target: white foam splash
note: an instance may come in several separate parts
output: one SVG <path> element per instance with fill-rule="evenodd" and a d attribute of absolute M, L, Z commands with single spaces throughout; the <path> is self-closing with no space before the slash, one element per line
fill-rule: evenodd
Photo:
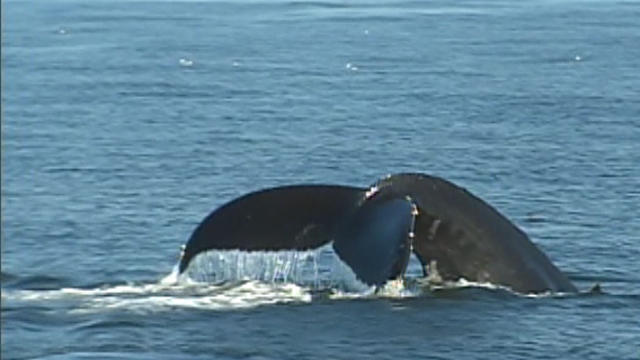
<path fill-rule="evenodd" d="M 165 285 L 174 285 L 178 284 L 180 275 L 179 272 L 179 263 L 176 263 L 171 272 L 166 276 L 160 280 L 160 284 Z"/>
<path fill-rule="evenodd" d="M 186 58 L 182 58 L 180 59 L 179 60 L 179 64 L 184 67 L 189 67 L 193 66 L 194 62 L 195 61 Z"/>
<path fill-rule="evenodd" d="M 345 66 L 346 69 L 353 71 L 357 71 L 359 70 L 358 66 L 355 65 L 351 63 L 347 63 Z"/>
<path fill-rule="evenodd" d="M 318 276 L 318 258 L 322 255 L 317 251 L 310 251 L 302 252 L 290 251 L 268 252 L 250 252 L 234 250 L 226 251 L 209 251 L 197 255 L 190 264 L 181 281 L 188 279 L 198 282 L 207 283 L 217 283 L 235 281 L 257 280 L 269 283 L 313 283 Z M 173 280 L 170 275 L 167 280 Z"/>
<path fill-rule="evenodd" d="M 418 296 L 422 295 L 422 291 L 420 287 L 415 287 L 407 286 L 407 281 L 400 279 L 395 280 L 391 280 L 384 285 L 378 288 L 374 286 L 368 286 L 361 283 L 364 287 L 359 290 L 361 291 L 349 291 L 335 290 L 330 297 L 332 299 L 351 299 L 374 298 L 389 298 L 394 299 L 418 297 Z"/>
<path fill-rule="evenodd" d="M 388 281 L 385 285 L 378 289 L 377 295 L 382 297 L 397 298 L 414 297 L 422 293 L 416 289 L 411 289 L 406 286 L 406 282 L 402 279 L 395 279 L 397 280 Z"/>
<path fill-rule="evenodd" d="M 261 282 L 278 284 L 292 283 L 313 289 L 337 288 L 347 291 L 362 291 L 369 287 L 359 281 L 351 269 L 341 261 L 330 244 L 317 249 L 302 252 L 298 251 L 252 252 L 234 250 L 216 251 L 209 251 L 197 255 L 190 264 L 186 272 L 178 277 L 178 282 L 191 281 L 202 283 L 217 284 L 231 282 L 256 280 Z M 166 281 L 174 281 L 173 275 L 169 275 Z"/>

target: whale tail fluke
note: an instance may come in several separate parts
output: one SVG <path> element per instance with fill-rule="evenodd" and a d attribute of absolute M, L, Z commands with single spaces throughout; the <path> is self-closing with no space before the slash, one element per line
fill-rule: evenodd
<path fill-rule="evenodd" d="M 253 192 L 226 203 L 209 214 L 197 227 L 186 244 L 179 265 L 179 273 L 183 273 L 197 254 L 210 250 L 273 251 L 285 250 L 304 251 L 318 248 L 333 241 L 333 247 L 339 258 L 349 266 L 359 280 L 370 285 L 382 286 L 387 280 L 401 277 L 406 269 L 411 251 L 415 253 L 427 273 L 432 264 L 437 264 L 438 275 L 444 281 L 464 280 L 505 286 L 522 293 L 561 292 L 576 292 L 574 285 L 529 238 L 526 234 L 493 207 L 464 189 L 444 179 L 423 174 L 396 174 L 382 179 L 369 189 L 348 186 L 328 185 L 299 185 L 279 187 Z"/>

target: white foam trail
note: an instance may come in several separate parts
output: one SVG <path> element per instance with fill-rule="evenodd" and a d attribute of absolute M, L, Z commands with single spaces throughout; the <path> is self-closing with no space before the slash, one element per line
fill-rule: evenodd
<path fill-rule="evenodd" d="M 432 290 L 467 288 L 482 288 L 495 291 L 499 290 L 508 292 L 519 297 L 536 298 L 558 297 L 562 297 L 573 294 L 570 293 L 554 292 L 549 291 L 541 293 L 521 293 L 515 291 L 509 287 L 485 282 L 476 282 L 467 280 L 462 278 L 454 282 L 449 281 L 445 282 L 429 283 L 425 278 L 419 280 L 422 284 Z"/>
<path fill-rule="evenodd" d="M 15 302 L 44 303 L 48 306 L 72 313 L 92 313 L 116 309 L 140 312 L 169 311 L 176 308 L 218 310 L 240 309 L 279 303 L 308 303 L 312 301 L 311 288 L 292 283 L 269 283 L 256 280 L 218 284 L 195 283 L 190 280 L 186 281 L 177 277 L 175 270 L 160 282 L 147 284 L 127 284 L 89 289 L 73 288 L 64 288 L 56 290 L 2 290 L 2 300 L 4 304 Z M 418 297 L 426 291 L 474 287 L 495 290 L 506 290 L 517 296 L 539 298 L 564 295 L 555 293 L 533 294 L 521 294 L 513 292 L 507 288 L 487 283 L 470 282 L 464 279 L 454 282 L 433 284 L 427 283 L 422 279 L 409 279 L 405 281 L 391 281 L 379 289 L 360 283 L 350 271 L 340 275 L 342 280 L 327 288 L 331 290 L 329 298 L 335 300 L 345 299 L 390 298 L 396 299 Z M 340 268 L 336 268 L 336 272 L 341 272 Z"/>
<path fill-rule="evenodd" d="M 183 308 L 196 308 L 216 310 L 245 308 L 278 303 L 300 302 L 304 303 L 312 301 L 308 289 L 294 284 L 269 284 L 256 281 L 249 281 L 244 283 L 221 285 L 169 285 L 163 284 L 123 285 L 101 288 L 88 289 L 68 288 L 41 291 L 31 290 L 3 291 L 2 295 L 3 301 L 36 302 L 46 302 L 50 305 L 60 305 L 70 307 L 70 311 L 75 313 L 93 312 L 108 309 L 125 309 L 135 311 L 161 311 L 178 307 Z"/>
<path fill-rule="evenodd" d="M 290 282 L 291 277 L 295 279 L 307 273 L 300 272 L 300 262 L 310 262 L 312 268 L 317 268 L 316 255 L 305 254 L 293 256 L 289 254 L 252 257 L 237 252 L 232 254 L 213 254 L 214 261 L 202 257 L 200 266 L 196 266 L 194 271 L 179 275 L 179 264 L 175 265 L 170 273 L 157 283 L 137 284 L 127 284 L 86 289 L 80 288 L 65 288 L 54 290 L 2 290 L 2 301 L 35 302 L 46 302 L 52 306 L 71 307 L 70 312 L 90 312 L 108 309 L 121 309 L 155 311 L 176 307 L 220 310 L 253 307 L 267 304 L 311 301 L 310 288 Z M 207 280 L 220 280 L 216 284 Z M 218 273 L 206 273 L 215 269 Z M 196 274 L 195 278 L 190 275 Z"/>
<path fill-rule="evenodd" d="M 116 297 L 107 297 L 97 298 L 93 300 L 94 307 L 113 309 L 144 310 L 156 310 L 169 309 L 177 307 L 184 308 L 194 308 L 216 310 L 248 308 L 263 305 L 280 303 L 301 302 L 311 302 L 311 296 L 306 290 L 294 284 L 282 284 L 278 285 L 268 284 L 252 281 L 232 287 L 210 286 L 207 293 L 188 296 L 179 296 L 175 294 L 159 294 L 136 298 Z"/>
<path fill-rule="evenodd" d="M 442 281 L 438 276 L 434 277 L 428 276 L 417 280 L 418 284 L 423 287 L 427 288 L 430 290 L 439 290 L 467 288 L 483 288 L 493 290 L 505 290 L 510 292 L 514 292 L 510 288 L 503 286 L 485 282 L 478 282 L 470 281 L 464 278 L 462 278 L 456 281 Z"/>
<path fill-rule="evenodd" d="M 125 309 L 131 311 L 164 311 L 177 308 L 192 308 L 218 310 L 246 308 L 270 304 L 295 302 L 308 303 L 312 300 L 311 292 L 315 289 L 330 289 L 330 299 L 347 299 L 376 297 L 389 298 L 404 298 L 421 296 L 424 291 L 473 287 L 508 291 L 518 296 L 535 297 L 562 296 L 562 294 L 518 294 L 505 287 L 487 283 L 472 282 L 464 279 L 454 282 L 437 281 L 437 277 L 410 279 L 406 281 L 392 281 L 377 289 L 360 282 L 350 268 L 340 260 L 330 246 L 313 251 L 295 252 L 251 253 L 238 251 L 212 252 L 197 256 L 185 274 L 179 274 L 177 263 L 169 274 L 156 283 L 138 284 L 126 284 L 87 289 L 77 288 L 65 288 L 54 290 L 24 290 L 2 289 L 2 302 L 35 302 L 72 312 L 94 312 L 115 309 Z"/>
<path fill-rule="evenodd" d="M 126 284 L 86 289 L 80 288 L 65 288 L 54 290 L 8 290 L 2 292 L 2 300 L 25 302 L 46 302 L 52 306 L 65 308 L 73 312 L 90 312 L 108 309 L 126 309 L 146 311 L 156 311 L 171 308 L 236 309 L 277 303 L 300 302 L 305 303 L 311 301 L 311 290 L 320 288 L 327 289 L 337 288 L 342 291 L 358 294 L 368 294 L 373 292 L 371 288 L 359 282 L 350 268 L 340 261 L 330 247 L 307 252 L 294 252 L 252 253 L 237 251 L 219 251 L 202 254 L 196 257 L 185 273 L 179 274 L 177 263 L 171 272 L 156 283 L 138 284 Z"/>

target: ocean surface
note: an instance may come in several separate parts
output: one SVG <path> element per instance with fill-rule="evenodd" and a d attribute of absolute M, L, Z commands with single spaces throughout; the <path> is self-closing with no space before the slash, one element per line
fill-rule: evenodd
<path fill-rule="evenodd" d="M 556 1 L 268 0 L 204 1 L 2 0 L 2 359 L 640 359 L 640 1 Z M 192 280 L 171 276 L 181 248 L 195 227 L 211 210 L 242 194 L 267 187 L 297 183 L 329 183 L 365 186 L 388 174 L 407 171 L 428 173 L 449 179 L 492 204 L 525 231 L 582 291 L 576 295 L 522 296 L 500 288 L 463 283 L 444 288 L 426 286 L 418 280 L 420 269 L 413 259 L 405 286 L 390 286 L 377 293 L 358 284 L 327 247 L 310 253 L 210 253 L 193 265 L 207 275 Z M 588 292 L 596 282 L 602 285 L 602 295 Z"/>

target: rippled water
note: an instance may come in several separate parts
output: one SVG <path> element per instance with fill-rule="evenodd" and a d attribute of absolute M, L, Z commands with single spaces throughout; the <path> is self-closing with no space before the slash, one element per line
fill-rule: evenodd
<path fill-rule="evenodd" d="M 2 359 L 200 359 L 517 358 L 640 359 L 640 144 L 640 3 L 636 1 L 283 1 L 279 0 L 201 1 L 11 1 L 2 1 Z M 448 178 L 493 204 L 523 229 L 583 291 L 581 295 L 526 297 L 491 287 L 464 286 L 453 289 L 428 289 L 418 283 L 415 265 L 406 288 L 375 293 L 357 286 L 326 249 L 309 256 L 214 254 L 201 266 L 215 273 L 196 282 L 166 282 L 188 235 L 210 210 L 239 195 L 265 187 L 294 183 L 334 183 L 366 186 L 385 174 L 402 171 L 424 172 Z M 589 287 L 601 282 L 605 294 L 588 294 Z M 300 269 L 292 270 L 294 256 Z"/>

